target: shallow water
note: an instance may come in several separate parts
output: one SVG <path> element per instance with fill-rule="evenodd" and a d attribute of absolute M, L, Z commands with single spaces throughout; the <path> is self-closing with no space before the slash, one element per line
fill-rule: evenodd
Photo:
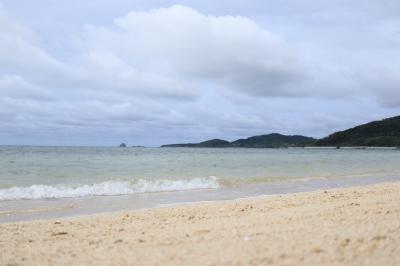
<path fill-rule="evenodd" d="M 68 198 L 108 195 L 129 195 L 142 193 L 207 189 L 217 189 L 256 184 L 267 184 L 273 182 L 359 177 L 391 177 L 400 175 L 400 150 L 322 149 L 244 149 L 228 148 L 224 149 L 174 148 L 109 148 L 87 147 L 20 147 L 2 146 L 0 150 L 0 201 L 27 199 Z"/>

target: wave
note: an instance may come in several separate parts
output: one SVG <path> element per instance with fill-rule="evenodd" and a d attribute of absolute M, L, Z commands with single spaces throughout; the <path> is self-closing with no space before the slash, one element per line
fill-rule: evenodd
<path fill-rule="evenodd" d="M 204 189 L 214 189 L 219 188 L 218 178 L 212 176 L 208 178 L 197 178 L 186 180 L 145 180 L 141 179 L 136 181 L 108 181 L 100 183 L 88 185 L 74 186 L 59 185 L 55 186 L 41 185 L 33 185 L 29 187 L 14 187 L 6 189 L 0 189 L 0 201 L 11 200 L 34 199 L 65 198 L 95 196 L 108 196 L 125 195 L 138 193 L 155 192 L 165 192 L 191 190 Z"/>

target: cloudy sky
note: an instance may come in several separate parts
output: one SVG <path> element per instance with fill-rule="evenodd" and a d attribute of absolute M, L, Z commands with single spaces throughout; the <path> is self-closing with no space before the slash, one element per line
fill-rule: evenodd
<path fill-rule="evenodd" d="M 168 143 L 200 141 L 211 138 L 235 139 L 248 136 L 275 132 L 321 137 L 338 130 L 373 120 L 400 114 L 400 2 L 396 0 L 301 0 L 291 1 L 271 0 L 203 1 L 111 0 L 72 0 L 66 1 L 44 0 L 0 0 L 0 144 L 61 145 L 117 145 L 123 141 L 131 145 L 155 146 Z"/>

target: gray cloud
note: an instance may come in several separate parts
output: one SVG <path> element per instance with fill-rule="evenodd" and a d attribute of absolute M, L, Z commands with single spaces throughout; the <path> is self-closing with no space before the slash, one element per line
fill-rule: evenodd
<path fill-rule="evenodd" d="M 19 99 L 27 99 L 44 100 L 48 100 L 55 99 L 51 92 L 44 89 L 40 87 L 35 86 L 24 80 L 22 77 L 13 75 L 4 75 L 0 77 L 0 97 L 14 98 Z"/>

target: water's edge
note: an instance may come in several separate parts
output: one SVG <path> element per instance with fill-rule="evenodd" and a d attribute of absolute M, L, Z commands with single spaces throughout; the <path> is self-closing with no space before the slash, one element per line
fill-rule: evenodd
<path fill-rule="evenodd" d="M 251 184 L 225 188 L 154 193 L 146 193 L 118 196 L 103 196 L 75 198 L 6 201 L 0 202 L 0 223 L 5 223 L 38 220 L 53 219 L 104 213 L 170 206 L 176 206 L 184 204 L 208 201 L 216 201 L 272 195 L 278 195 L 313 191 L 327 189 L 340 188 L 379 183 L 400 181 L 400 176 L 387 176 L 383 177 L 372 176 L 368 177 L 357 177 L 339 178 L 321 179 L 302 181 L 287 181 L 283 182 Z"/>

